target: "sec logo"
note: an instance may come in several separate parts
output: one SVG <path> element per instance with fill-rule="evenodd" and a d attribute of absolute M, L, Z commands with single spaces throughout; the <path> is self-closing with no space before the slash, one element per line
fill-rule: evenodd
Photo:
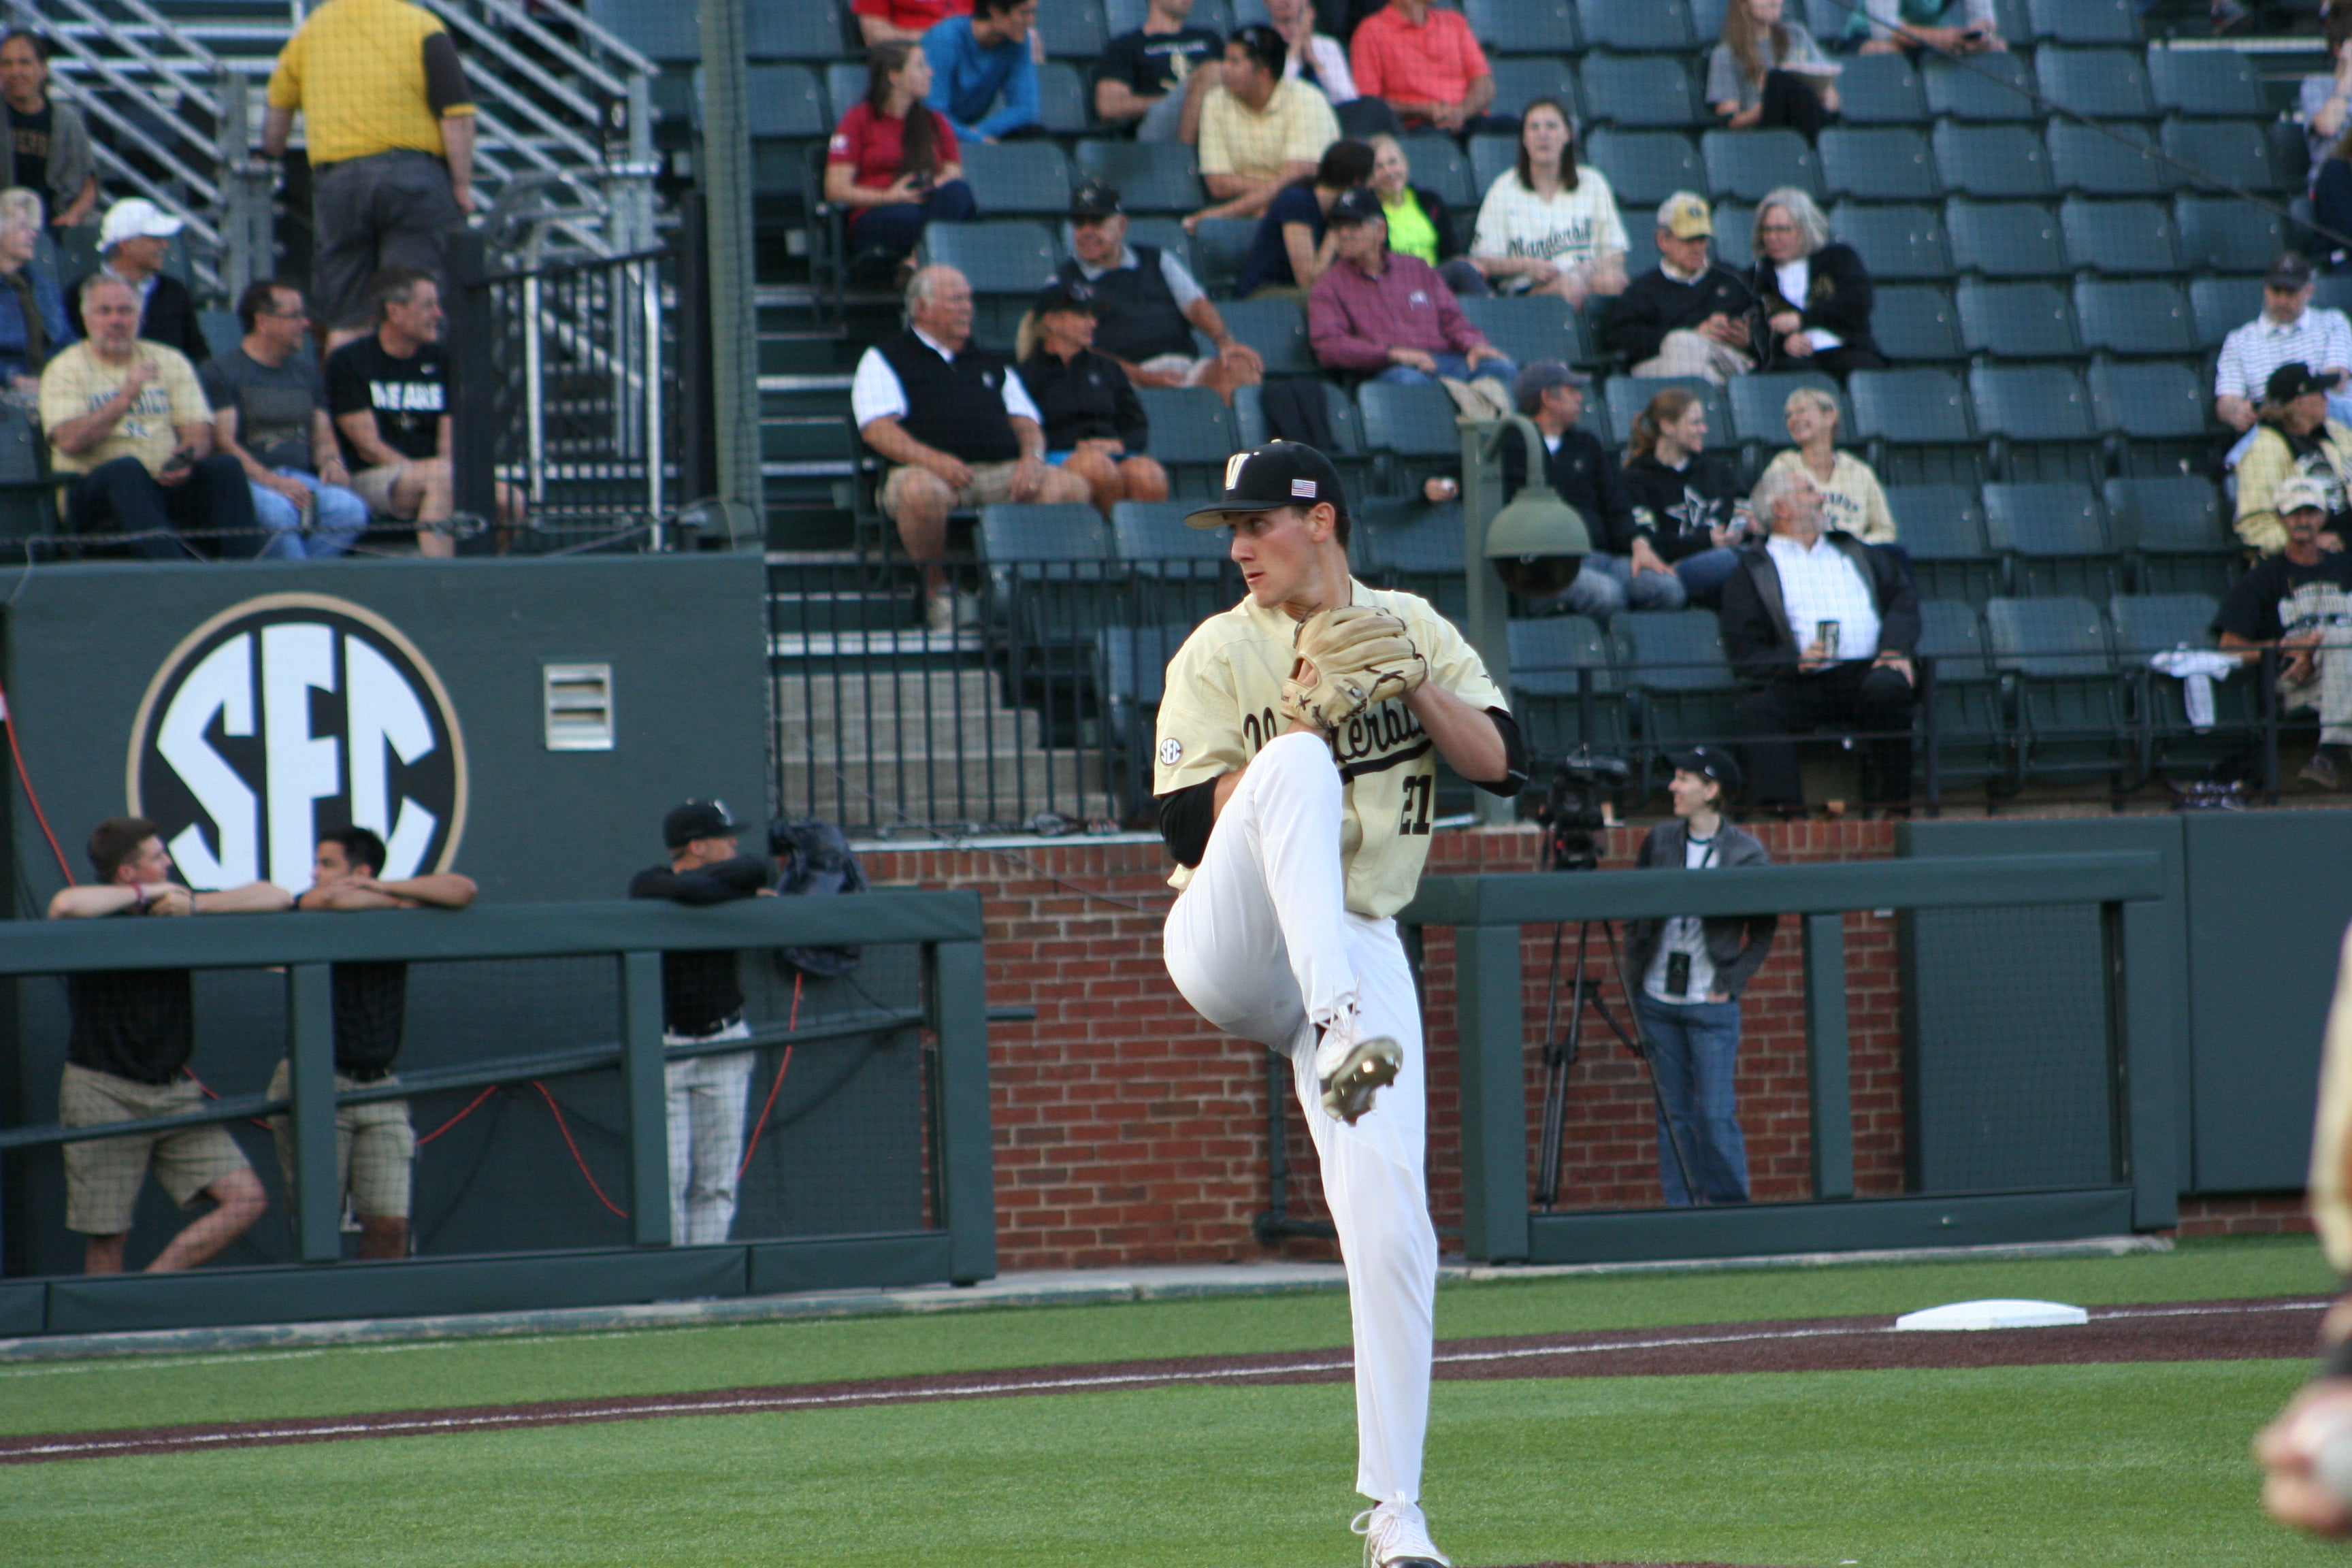
<path fill-rule="evenodd" d="M 1172 737 L 1161 740 L 1159 749 L 1159 759 L 1163 765 L 1173 767 L 1180 763 L 1183 754 L 1183 748 L 1180 740 Z"/>
<path fill-rule="evenodd" d="M 293 892 L 309 887 L 318 834 L 344 825 L 366 827 L 385 839 L 387 880 L 450 868 L 465 827 L 468 786 L 465 747 L 457 714 L 437 675 L 413 642 L 378 614 L 346 599 L 299 593 L 257 596 L 212 616 L 182 641 L 154 675 L 138 710 L 128 754 L 127 790 L 130 814 L 153 819 L 189 886 L 208 890 L 267 879 Z"/>

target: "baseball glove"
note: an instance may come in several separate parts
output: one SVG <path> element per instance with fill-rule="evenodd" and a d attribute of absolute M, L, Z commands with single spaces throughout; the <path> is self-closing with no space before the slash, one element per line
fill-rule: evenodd
<path fill-rule="evenodd" d="M 1427 666 L 1398 616 L 1374 606 L 1350 605 L 1320 611 L 1302 623 L 1295 637 L 1296 659 L 1282 689 L 1281 710 L 1289 719 L 1328 733 L 1350 718 L 1381 702 L 1410 695 L 1426 677 Z"/>

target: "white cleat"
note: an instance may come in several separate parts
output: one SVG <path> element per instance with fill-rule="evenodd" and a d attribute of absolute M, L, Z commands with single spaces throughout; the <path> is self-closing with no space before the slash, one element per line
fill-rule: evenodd
<path fill-rule="evenodd" d="M 1350 1528 L 1364 1538 L 1364 1568 L 1452 1568 L 1452 1561 L 1435 1548 L 1427 1532 L 1425 1520 L 1417 1503 L 1388 1502 L 1358 1514 Z"/>
<path fill-rule="evenodd" d="M 1339 1015 L 1325 1026 L 1314 1061 L 1323 1109 L 1328 1115 L 1352 1125 L 1370 1109 L 1375 1092 L 1393 1082 L 1402 1064 L 1402 1051 L 1396 1039 L 1383 1036 L 1361 1037 L 1356 1014 L 1351 1011 Z"/>

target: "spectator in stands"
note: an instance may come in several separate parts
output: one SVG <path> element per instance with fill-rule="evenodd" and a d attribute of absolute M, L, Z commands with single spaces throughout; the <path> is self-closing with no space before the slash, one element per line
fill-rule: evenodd
<path fill-rule="evenodd" d="M 1437 8 L 1428 0 L 1391 0 L 1384 8 L 1367 16 L 1355 28 L 1349 49 L 1354 86 L 1360 94 L 1385 100 L 1411 129 L 1427 125 L 1458 136 L 1515 133 L 1517 122 L 1510 116 L 1488 113 L 1496 93 L 1491 68 L 1466 20 L 1458 11 Z"/>
<path fill-rule="evenodd" d="M 58 102 L 47 92 L 49 45 L 42 35 L 20 26 L 0 36 L 0 188 L 23 187 L 37 193 L 55 213 L 54 226 L 71 227 L 87 222 L 100 195 L 93 142 L 81 113 L 73 106 Z"/>
<path fill-rule="evenodd" d="M 128 285 L 141 304 L 137 335 L 142 340 L 173 347 L 196 364 L 210 357 L 212 349 L 203 333 L 192 295 L 184 282 L 161 271 L 169 253 L 170 241 L 184 226 L 184 220 L 169 215 L 145 198 L 132 197 L 115 203 L 107 212 L 100 236 L 100 267 L 88 277 L 111 277 Z M 68 289 L 68 321 L 77 337 L 89 335 L 79 315 L 79 288 L 85 277 Z"/>
<path fill-rule="evenodd" d="M 1139 399 L 1119 363 L 1092 349 L 1101 300 L 1091 284 L 1057 279 L 1042 291 L 1034 308 L 1038 343 L 1019 365 L 1020 377 L 1040 412 L 1050 464 L 1086 480 L 1095 504 L 1107 516 L 1119 500 L 1157 501 L 1166 500 L 1170 483 L 1162 468 L 1144 453 L 1149 436 L 1149 424 Z"/>
<path fill-rule="evenodd" d="M 1752 247 L 1756 258 L 1748 282 L 1764 320 L 1766 341 L 1750 347 L 1766 368 L 1812 368 L 1843 380 L 1854 370 L 1884 368 L 1887 363 L 1872 336 L 1871 321 L 1874 301 L 1874 283 L 1864 261 L 1852 246 L 1830 240 L 1828 219 L 1808 194 L 1790 186 L 1770 191 L 1757 210 Z"/>
<path fill-rule="evenodd" d="M 1584 520 L 1591 547 L 1557 607 L 1563 613 L 1588 615 L 1604 625 L 1621 610 L 1683 609 L 1688 595 L 1675 574 L 1637 533 L 1630 498 L 1615 458 L 1599 438 L 1579 426 L 1591 378 L 1559 361 L 1541 361 L 1522 368 L 1512 387 L 1517 405 L 1538 426 L 1546 445 L 1545 477 L 1553 490 Z M 1504 495 L 1514 496 L 1527 483 L 1528 466 L 1523 444 L 1511 426 L 1502 447 Z"/>
<path fill-rule="evenodd" d="M 215 439 L 218 448 L 240 463 L 248 479 L 256 519 L 270 536 L 260 553 L 285 559 L 324 558 L 345 552 L 368 525 L 369 504 L 353 490 L 327 408 L 325 382 L 316 357 L 304 350 L 310 324 L 302 294 L 289 283 L 265 280 L 247 287 L 236 304 L 244 336 L 238 346 L 205 363 L 199 381 L 214 411 Z"/>
<path fill-rule="evenodd" d="M 981 606 L 976 595 L 950 592 L 941 558 L 950 512 L 1000 501 L 1074 502 L 1092 499 L 1084 478 L 1047 465 L 1041 416 L 1017 374 L 992 352 L 970 342 L 973 304 L 969 281 L 952 267 L 932 266 L 916 271 L 906 292 L 908 327 L 866 350 L 857 365 L 851 394 L 854 417 L 866 444 L 891 465 L 879 491 L 880 509 L 895 521 L 908 555 L 923 572 L 927 623 L 935 632 L 979 623 Z"/>
<path fill-rule="evenodd" d="M 1335 242 L 1328 225 L 1328 212 L 1342 194 L 1375 175 L 1377 155 L 1370 143 L 1345 138 L 1327 147 L 1312 176 L 1294 182 L 1278 192 L 1260 219 L 1235 282 L 1237 298 L 1303 298 L 1332 263 Z"/>
<path fill-rule="evenodd" d="M 2322 16 L 2323 33 L 2331 70 L 2303 77 L 2299 85 L 2299 113 L 2305 129 L 2308 174 L 2315 185 L 2324 166 L 2347 128 L 2347 109 L 2352 109 L 2352 6 L 2328 6 Z"/>
<path fill-rule="evenodd" d="M 2252 439 L 2238 466 L 2235 528 L 2244 544 L 2267 555 L 2278 553 L 2288 541 L 2275 505 L 2282 481 L 2297 475 L 2317 482 L 2326 500 L 2327 531 L 2322 537 L 2323 548 L 2341 549 L 2352 531 L 2352 429 L 2328 416 L 2327 382 L 2299 361 L 2280 366 L 2269 378 Z"/>
<path fill-rule="evenodd" d="M 2315 226 L 2320 236 L 2322 268 L 2331 272 L 2344 271 L 2352 260 L 2352 248 L 2337 246 L 2325 237 L 2328 234 L 2352 234 L 2352 130 L 2334 142 L 2323 160 L 2312 167 L 2311 195 Z"/>
<path fill-rule="evenodd" d="M 407 1100 L 393 1100 L 336 1106 L 337 1192 L 360 1224 L 360 1258 L 400 1258 L 408 1256 L 411 1176 L 416 1144 Z M 438 872 L 385 879 L 386 847 L 379 835 L 364 827 L 344 826 L 321 833 L 314 848 L 313 884 L 297 901 L 300 910 L 465 909 L 478 894 L 476 882 L 460 873 Z M 408 964 L 396 960 L 337 963 L 330 970 L 333 1004 L 333 1085 L 338 1093 L 398 1080 L 391 1069 L 404 1038 Z M 296 1186 L 291 1117 L 280 1113 L 269 1119 L 285 1190 L 291 1195 Z M 272 1100 L 288 1097 L 291 1063 L 281 1059 L 266 1091 Z"/>
<path fill-rule="evenodd" d="M 440 559 L 455 555 L 455 484 L 451 459 L 453 430 L 446 356 L 439 342 L 444 317 L 435 279 L 414 268 L 388 268 L 373 282 L 377 330 L 331 353 L 325 366 L 327 407 L 337 429 L 352 486 L 376 516 L 415 522 L 418 553 Z M 496 487 L 500 524 L 508 530 L 520 525 L 524 510 L 520 491 L 502 482 Z"/>
<path fill-rule="evenodd" d="M 1695 394 L 1679 387 L 1659 390 L 1634 421 L 1623 475 L 1636 528 L 1630 558 L 1635 574 L 1670 567 L 1691 599 L 1711 605 L 1737 565 L 1737 550 L 1746 542 L 1751 521 L 1736 462 L 1727 456 L 1705 449 L 1708 428 L 1705 406 Z"/>
<path fill-rule="evenodd" d="M 824 182 L 825 201 L 849 209 L 849 233 L 855 249 L 898 258 L 911 253 L 930 221 L 967 221 L 977 215 L 977 203 L 963 175 L 955 132 L 945 117 L 924 102 L 932 84 L 930 62 L 921 47 L 902 40 L 876 45 L 870 51 L 868 85 L 864 99 L 843 116 L 828 145 Z"/>
<path fill-rule="evenodd" d="M 1037 68 L 1030 41 L 1039 0 L 974 0 L 970 15 L 949 16 L 924 34 L 921 47 L 929 60 L 932 81 L 927 103 L 948 120 L 959 138 L 980 142 L 1043 135 Z"/>
<path fill-rule="evenodd" d="M 1496 175 L 1482 200 L 1472 246 L 1472 261 L 1501 293 L 1549 293 L 1580 307 L 1590 296 L 1619 296 L 1628 285 L 1623 258 L 1630 245 L 1610 184 L 1599 169 L 1579 165 L 1567 110 L 1555 99 L 1530 101 L 1521 117 L 1516 166 Z"/>
<path fill-rule="evenodd" d="M 130 285 L 103 271 L 84 280 L 79 297 L 91 336 L 52 355 L 39 378 L 39 413 L 49 441 L 51 468 L 65 485 L 64 518 L 69 533 L 126 535 L 137 553 L 153 560 L 184 560 L 196 556 L 180 531 L 215 535 L 224 554 L 252 554 L 256 530 L 248 485 L 236 458 L 212 451 L 212 416 L 193 366 L 176 349 L 136 338 L 138 305 Z"/>
<path fill-rule="evenodd" d="M 1357 186 L 1340 195 L 1327 218 L 1335 237 L 1336 259 L 1309 291 L 1307 329 L 1316 357 L 1327 369 L 1370 375 L 1381 382 L 1412 384 L 1444 379 L 1490 384 L 1477 391 L 1499 414 L 1515 405 L 1508 387 L 1518 369 L 1464 317 L 1451 292 L 1427 262 L 1389 251 L 1381 199 L 1369 186 Z"/>
<path fill-rule="evenodd" d="M 1765 471 L 1801 471 L 1813 484 L 1822 497 L 1825 529 L 1852 535 L 1872 544 L 1893 544 L 1898 532 L 1880 482 L 1869 464 L 1835 446 L 1840 416 L 1836 397 L 1818 387 L 1801 386 L 1790 392 L 1784 403 L 1784 418 L 1793 447 L 1776 454 Z"/>
<path fill-rule="evenodd" d="M 1307 82 L 1321 90 L 1335 110 L 1359 98 L 1345 46 L 1331 36 L 1315 31 L 1318 15 L 1312 0 L 1263 0 L 1268 22 L 1289 46 L 1285 78 Z"/>
<path fill-rule="evenodd" d="M 2229 333 L 2215 367 L 2215 410 L 2218 417 L 2235 430 L 2251 435 L 2256 424 L 2256 404 L 2273 372 L 2289 362 L 2315 369 L 2327 384 L 2331 416 L 2352 424 L 2352 324 L 2340 310 L 2312 306 L 2315 288 L 2309 261 L 2291 249 L 2274 258 L 2264 277 L 2263 314 Z M 2242 440 L 2228 458 L 2232 466 L 2242 458 L 2248 444 Z"/>
<path fill-rule="evenodd" d="M 1726 11 L 1721 37 L 1710 55 L 1705 97 L 1727 129 L 1789 128 L 1811 139 L 1835 118 L 1841 104 L 1834 82 L 1838 68 L 1801 24 L 1784 19 L 1784 0 L 1732 0 Z"/>
<path fill-rule="evenodd" d="M 1629 922 L 1625 946 L 1629 971 L 1643 978 L 1633 999 L 1658 1093 L 1657 1142 L 1662 1186 L 1667 1205 L 1746 1203 L 1749 1196 L 1747 1156 L 1737 1113 L 1735 1073 L 1741 1030 L 1740 994 L 1770 953 L 1778 917 L 1768 915 L 1645 919 Z M 1730 821 L 1727 814 L 1741 787 L 1741 772 L 1727 750 L 1705 745 L 1668 757 L 1674 772 L 1668 786 L 1674 818 L 1650 829 L 1637 853 L 1636 868 L 1690 870 L 1769 865 L 1770 857 L 1758 840 Z"/>
<path fill-rule="evenodd" d="M 477 114 L 456 46 L 439 18 L 405 0 L 331 0 L 313 11 L 281 52 L 268 84 L 261 157 L 282 157 L 296 112 L 303 113 L 312 184 L 313 233 L 312 295 L 329 331 L 327 352 L 368 334 L 376 319 L 371 284 L 385 269 L 405 267 L 442 283 L 446 242 L 476 207 L 472 184 Z"/>
<path fill-rule="evenodd" d="M 1093 71 L 1093 89 L 1096 117 L 1113 124 L 1133 124 L 1140 141 L 1194 142 L 1205 93 L 1215 82 L 1223 56 L 1223 39 L 1214 30 L 1189 26 L 1194 0 L 1150 0 L 1139 29 L 1111 39 Z"/>
<path fill-rule="evenodd" d="M 1942 53 L 2006 52 L 2007 45 L 1999 35 L 1993 0 L 1866 0 L 1864 8 L 1850 10 L 1846 37 L 1858 43 L 1858 52 L 1867 54 L 1930 49 Z"/>
<path fill-rule="evenodd" d="M 1701 376 L 1719 385 L 1755 368 L 1748 318 L 1755 298 L 1741 275 L 1710 258 L 1711 212 L 1704 198 L 1688 192 L 1675 192 L 1659 207 L 1655 237 L 1661 255 L 1660 266 L 1628 284 L 1609 316 L 1603 333 L 1608 346 L 1629 364 L 1636 377 Z"/>
<path fill-rule="evenodd" d="M 891 42 L 919 43 L 927 31 L 947 16 L 969 14 L 971 0 L 854 0 L 849 9 L 859 29 L 861 39 L 869 48 Z"/>
<path fill-rule="evenodd" d="M 75 341 L 58 284 L 34 261 L 42 226 L 41 197 L 29 189 L 16 187 L 0 191 L 0 388 L 22 397 L 37 393 L 37 378 L 50 355 Z"/>
<path fill-rule="evenodd" d="M 1412 184 L 1410 162 L 1398 138 L 1383 132 L 1368 139 L 1374 157 L 1369 183 L 1381 197 L 1391 248 L 1431 264 L 1456 296 L 1484 296 L 1492 292 L 1480 268 L 1465 255 L 1454 234 L 1450 208 L 1435 192 Z"/>
<path fill-rule="evenodd" d="M 2320 743 L 2300 777 L 2330 791 L 2352 781 L 2352 553 L 2326 546 L 2328 494 L 2318 481 L 2297 474 L 2279 483 L 2273 504 L 2285 541 L 2278 553 L 2267 554 L 2233 586 L 2211 625 L 2222 648 L 2238 652 L 2249 666 L 2258 666 L 2262 648 L 2275 647 L 2282 651 L 2277 685 L 2285 710 L 2317 710 L 2321 721 Z"/>
<path fill-rule="evenodd" d="M 717 1245 L 727 1241 L 736 1211 L 738 1170 L 742 1162 L 745 1105 L 753 1057 L 749 1048 L 687 1057 L 666 1065 L 671 1241 L 676 1246 Z M 631 899 L 663 899 L 693 908 L 774 895 L 768 886 L 769 869 L 759 858 L 738 854 L 740 829 L 720 800 L 688 800 L 667 813 L 663 832 L 668 860 L 636 874 L 627 889 Z M 664 952 L 663 1004 L 666 1047 L 750 1040 L 735 949 Z"/>
<path fill-rule="evenodd" d="M 1094 348 L 1118 363 L 1137 385 L 1165 387 L 1207 384 L 1230 402 L 1233 388 L 1263 381 L 1262 356 L 1233 336 L 1221 314 L 1179 258 L 1156 247 L 1127 244 L 1128 222 L 1117 187 L 1089 180 L 1073 194 L 1070 255 L 1055 274 L 1062 282 L 1086 282 L 1095 290 L 1098 308 Z M 1197 329 L 1217 350 L 1213 356 L 1201 357 L 1192 333 Z"/>
<path fill-rule="evenodd" d="M 1787 812 L 1802 807 L 1802 785 L 1792 738 L 1829 725 L 1856 727 L 1872 737 L 1862 742 L 1862 794 L 1866 807 L 1907 809 L 1911 785 L 1910 709 L 1915 698 L 1912 659 L 1921 629 L 1917 598 L 1910 579 L 1894 557 L 1846 533 L 1824 532 L 1820 492 L 1804 472 L 1785 468 L 1767 473 L 1752 498 L 1755 513 L 1769 520 L 1769 535 L 1761 547 L 1746 549 L 1724 587 L 1720 617 L 1723 646 L 1737 674 L 1761 686 L 1740 699 L 1736 709 L 1756 804 Z"/>
<path fill-rule="evenodd" d="M 1260 24 L 1240 28 L 1227 43 L 1221 81 L 1208 91 L 1200 119 L 1197 159 L 1202 179 L 1215 204 L 1184 219 L 1188 231 L 1208 217 L 1257 217 L 1283 188 L 1314 174 L 1325 151 L 1340 139 L 1338 122 L 1320 89 L 1303 81 L 1284 79 L 1288 45 L 1272 27 Z"/>
<path fill-rule="evenodd" d="M 217 1205 L 179 1232 L 146 1269 L 160 1272 L 193 1268 L 209 1259 L 247 1231 L 267 1208 L 265 1190 L 234 1140 L 219 1122 L 65 1144 L 68 1228 L 85 1235 L 85 1272 L 120 1274 L 138 1196 L 151 1170 L 178 1207 L 190 1208 L 200 1194 Z M 69 1129 L 187 1114 L 202 1108 L 201 1088 L 184 1073 L 194 1045 L 193 993 L 188 970 L 151 968 L 76 973 L 66 978 L 71 1028 L 59 1095 L 59 1121 Z M 100 823 L 88 843 L 95 883 L 58 890 L 47 906 L 49 920 L 281 911 L 292 903 L 287 892 L 267 882 L 198 893 L 172 879 L 173 864 L 152 820 L 119 816 Z M 130 301 L 123 300 L 121 325 L 130 323 Z"/>

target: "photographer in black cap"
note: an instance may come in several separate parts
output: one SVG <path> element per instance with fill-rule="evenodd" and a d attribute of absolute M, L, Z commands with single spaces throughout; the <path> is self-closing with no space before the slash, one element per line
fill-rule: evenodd
<path fill-rule="evenodd" d="M 1661 1180 L 1667 1204 L 1685 1207 L 1699 1197 L 1709 1205 L 1748 1201 L 1748 1183 L 1743 1134 L 1737 1121 L 1735 1074 L 1740 1035 L 1740 994 L 1769 956 L 1778 919 L 1776 915 L 1638 920 L 1628 924 L 1626 953 L 1630 973 L 1639 977 L 1633 1001 L 1658 1091 Z M 1757 839 L 1727 820 L 1726 812 L 1741 789 L 1741 771 L 1727 750 L 1701 746 L 1668 757 L 1675 770 L 1669 788 L 1675 817 L 1649 831 L 1637 855 L 1636 868 L 1706 869 L 1768 865 L 1770 857 Z M 1688 1184 L 1674 1151 L 1678 1145 L 1689 1168 Z"/>
<path fill-rule="evenodd" d="M 727 1241 L 735 1211 L 737 1172 L 742 1159 L 744 1111 L 753 1053 L 747 1049 L 672 1060 L 666 1068 L 672 1246 L 708 1245 Z M 740 826 L 718 800 L 688 800 L 667 812 L 663 829 L 669 861 L 637 873 L 627 889 L 631 898 L 662 899 L 696 908 L 772 894 L 762 861 L 737 853 Z M 663 1000 L 666 1046 L 750 1038 L 733 949 L 666 952 L 663 956 Z"/>
<path fill-rule="evenodd" d="M 1041 416 L 1046 439 L 1045 461 L 1087 480 L 1095 504 L 1108 519 L 1114 505 L 1124 500 L 1150 502 L 1168 499 L 1167 473 L 1145 453 L 1150 426 L 1140 400 L 1119 363 L 1092 348 L 1102 301 L 1095 288 L 1085 281 L 1056 279 L 1041 291 L 1032 310 L 1037 346 L 1019 363 L 1020 375 Z"/>

